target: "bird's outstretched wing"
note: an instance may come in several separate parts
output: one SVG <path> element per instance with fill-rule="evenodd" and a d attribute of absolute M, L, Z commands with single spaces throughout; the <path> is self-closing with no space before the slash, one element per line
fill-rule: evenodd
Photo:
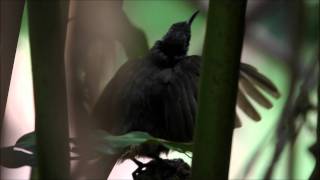
<path fill-rule="evenodd" d="M 239 87 L 237 103 L 240 109 L 241 109 L 252 119 L 258 122 L 261 118 L 259 114 L 251 104 L 247 97 L 250 97 L 254 101 L 263 107 L 269 109 L 273 106 L 269 99 L 263 94 L 263 92 L 276 98 L 280 98 L 280 94 L 277 89 L 275 85 L 265 76 L 263 74 L 259 73 L 257 69 L 245 63 L 241 63 L 240 68 Z"/>
<path fill-rule="evenodd" d="M 120 134 L 132 131 L 145 131 L 156 137 L 178 141 L 190 141 L 192 137 L 197 105 L 198 82 L 200 74 L 201 56 L 189 56 L 181 61 L 173 68 L 162 69 L 156 66 L 150 61 L 146 59 L 129 61 L 123 65 L 105 88 L 97 104 L 94 109 L 93 114 L 98 121 L 101 128 L 116 134 Z M 252 119 L 256 121 L 260 120 L 260 115 L 247 97 L 266 108 L 271 108 L 272 104 L 269 99 L 263 94 L 265 93 L 277 98 L 280 96 L 278 90 L 272 82 L 253 67 L 247 64 L 242 63 L 240 67 L 239 89 L 238 93 L 237 106 Z M 242 125 L 237 115 L 236 122 L 236 128 Z"/>
<path fill-rule="evenodd" d="M 163 110 L 165 126 L 166 131 L 163 132 L 169 132 L 171 140 L 178 141 L 191 141 L 192 139 L 196 115 L 197 105 L 197 100 L 198 84 L 200 64 L 192 58 L 187 58 L 180 61 L 174 68 L 166 70 L 170 72 L 163 72 L 158 74 L 158 78 L 161 79 L 162 91 L 159 95 L 163 98 L 161 103 L 164 108 Z"/>
<path fill-rule="evenodd" d="M 238 90 L 237 105 L 242 111 L 252 119 L 258 122 L 261 118 L 260 115 L 252 104 L 248 98 L 249 97 L 255 102 L 263 107 L 268 109 L 273 106 L 270 101 L 264 94 L 270 95 L 275 98 L 279 98 L 280 94 L 275 85 L 267 77 L 260 73 L 257 69 L 250 65 L 245 63 L 240 63 L 240 69 Z M 188 57 L 199 64 L 201 64 L 201 56 L 190 56 Z M 241 123 L 238 115 L 237 114 L 236 123 L 236 127 L 241 126 Z M 196 66 L 199 68 L 198 71 L 200 70 L 200 66 Z"/>

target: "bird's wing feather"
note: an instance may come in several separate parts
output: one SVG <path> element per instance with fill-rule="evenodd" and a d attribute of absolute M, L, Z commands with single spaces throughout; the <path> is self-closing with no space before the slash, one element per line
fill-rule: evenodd
<path fill-rule="evenodd" d="M 111 132 L 115 127 L 119 126 L 121 119 L 122 102 L 123 97 L 126 92 L 132 85 L 132 79 L 137 75 L 136 69 L 140 69 L 139 68 L 143 62 L 139 60 L 130 60 L 125 63 L 116 73 L 103 90 L 96 104 L 93 109 L 92 114 L 96 123 L 98 127 Z"/>
<path fill-rule="evenodd" d="M 257 69 L 250 65 L 245 63 L 241 63 L 240 68 L 240 72 L 238 90 L 239 91 L 237 101 L 237 106 L 241 109 L 252 119 L 257 121 L 261 118 L 259 114 L 251 103 L 247 97 L 252 98 L 252 101 L 256 102 L 262 106 L 269 109 L 273 106 L 269 99 L 264 96 L 262 92 L 264 92 L 276 98 L 277 98 L 281 95 L 276 87 L 267 77 L 260 73 L 259 73 Z M 189 59 L 193 59 L 191 61 L 187 61 L 187 63 L 184 63 L 188 77 L 191 79 L 196 76 L 196 82 L 200 74 L 200 70 L 201 58 L 200 56 L 189 56 L 188 60 Z M 236 123 L 240 126 L 240 121 Z M 196 83 L 191 83 L 197 86 L 197 82 Z M 198 92 L 195 89 L 194 92 Z"/>
<path fill-rule="evenodd" d="M 144 92 L 140 94 L 144 97 L 130 101 L 130 107 L 135 106 L 140 106 L 144 111 L 140 117 L 132 121 L 132 117 L 139 117 L 137 116 L 130 115 L 131 119 L 129 120 L 133 123 L 130 130 L 140 130 L 148 132 L 154 136 L 174 141 L 179 141 L 186 142 L 192 140 L 195 116 L 197 105 L 197 85 L 199 74 L 199 63 L 191 58 L 182 61 L 172 68 L 154 70 L 152 74 L 148 76 L 148 80 L 144 80 L 144 82 L 138 83 L 140 88 Z M 139 102 L 143 102 L 149 102 L 149 105 L 142 106 Z M 143 121 L 143 127 L 136 122 Z"/>
<path fill-rule="evenodd" d="M 164 84 L 164 91 L 162 95 L 166 96 L 163 98 L 165 109 L 165 113 L 166 115 L 164 119 L 166 123 L 169 132 L 175 135 L 173 140 L 182 141 L 190 141 L 192 138 L 197 106 L 197 100 L 198 82 L 200 66 L 200 57 L 196 56 L 189 56 L 178 63 L 172 70 L 172 75 L 169 81 Z"/>
<path fill-rule="evenodd" d="M 250 97 L 259 104 L 264 107 L 268 109 L 270 109 L 272 106 L 272 104 L 269 99 L 266 98 L 260 91 L 257 87 L 256 87 L 248 80 L 247 76 L 244 75 L 243 74 L 239 80 L 239 90 L 243 91 Z"/>
<path fill-rule="evenodd" d="M 257 86 L 263 90 L 265 92 L 271 95 L 275 98 L 279 98 L 280 96 L 280 94 L 278 90 L 271 80 L 270 80 L 265 76 L 259 72 L 258 71 L 257 69 L 250 65 L 245 63 L 241 63 L 240 68 L 240 78 L 245 78 L 249 80 L 249 82 Z"/>
<path fill-rule="evenodd" d="M 262 92 L 263 92 L 272 96 L 275 98 L 279 98 L 280 94 L 278 90 L 274 84 L 267 77 L 262 74 L 254 67 L 250 65 L 245 63 L 240 64 L 239 87 L 239 91 L 237 100 L 237 104 L 240 109 L 253 120 L 258 121 L 262 118 L 261 117 L 247 97 L 250 97 L 253 102 L 255 102 L 268 109 L 272 107 L 272 103 L 270 101 Z"/>
<path fill-rule="evenodd" d="M 198 84 L 200 73 L 201 56 L 188 56 L 178 63 L 174 68 L 169 68 L 164 70 L 152 65 L 151 61 L 143 60 L 138 60 L 130 61 L 123 65 L 105 88 L 97 104 L 94 109 L 93 113 L 105 130 L 114 130 L 115 133 L 123 133 L 135 130 L 139 130 L 148 132 L 155 136 L 165 138 L 170 137 L 171 140 L 184 141 L 188 141 L 192 139 L 193 128 L 196 114 L 197 103 Z M 259 91 L 263 91 L 275 97 L 279 97 L 279 92 L 273 83 L 267 78 L 261 74 L 253 67 L 247 64 L 242 63 L 240 68 L 239 92 L 237 105 L 250 117 L 255 120 L 259 120 L 260 116 L 245 96 L 251 97 L 254 101 L 269 109 L 272 105 L 270 101 Z M 165 127 L 165 131 L 160 129 Z"/>

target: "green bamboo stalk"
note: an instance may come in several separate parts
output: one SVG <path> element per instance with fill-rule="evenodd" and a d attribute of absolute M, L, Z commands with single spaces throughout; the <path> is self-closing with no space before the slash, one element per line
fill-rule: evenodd
<path fill-rule="evenodd" d="M 193 159 L 192 164 L 192 180 L 227 179 L 228 177 L 229 165 L 235 114 L 235 107 L 236 103 L 239 68 L 242 46 L 244 31 L 244 24 L 246 5 L 246 0 L 231 1 L 231 0 L 222 1 L 218 0 L 210 0 L 209 7 L 205 42 L 203 54 L 203 61 L 201 73 L 198 114 L 197 119 L 195 133 L 195 142 Z"/>
<path fill-rule="evenodd" d="M 70 169 L 69 160 L 68 131 L 67 107 L 66 92 L 64 52 L 65 39 L 68 10 L 68 1 L 46 1 L 30 0 L 28 3 L 30 39 L 33 75 L 35 99 L 36 119 L 35 126 L 37 138 L 37 143 L 39 179 L 70 179 L 69 170 Z"/>

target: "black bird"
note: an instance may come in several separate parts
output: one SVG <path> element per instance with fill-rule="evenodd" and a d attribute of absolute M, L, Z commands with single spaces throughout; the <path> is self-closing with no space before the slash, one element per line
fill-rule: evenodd
<path fill-rule="evenodd" d="M 187 55 L 191 33 L 191 25 L 198 12 L 195 12 L 189 20 L 173 24 L 161 40 L 158 40 L 145 57 L 138 59 L 127 61 L 118 71 L 110 81 L 103 91 L 94 109 L 93 114 L 98 121 L 99 127 L 114 134 L 124 134 L 133 131 L 144 131 L 155 137 L 173 141 L 184 142 L 188 142 L 192 141 L 196 114 L 197 102 L 198 84 L 200 73 L 201 57 L 195 55 L 189 56 Z M 242 63 L 240 69 L 240 73 L 238 101 L 238 106 L 250 117 L 254 120 L 259 120 L 260 116 L 249 102 L 245 94 L 266 108 L 271 108 L 272 104 L 260 91 L 262 90 L 275 97 L 279 97 L 279 93 L 273 83 L 261 74 L 253 67 L 247 64 Z M 159 158 L 159 153 L 169 151 L 162 146 L 148 145 L 143 145 L 134 147 L 124 153 L 122 159 L 134 158 L 137 156 L 144 156 L 152 158 Z M 240 121 L 236 120 L 236 126 L 240 126 Z"/>

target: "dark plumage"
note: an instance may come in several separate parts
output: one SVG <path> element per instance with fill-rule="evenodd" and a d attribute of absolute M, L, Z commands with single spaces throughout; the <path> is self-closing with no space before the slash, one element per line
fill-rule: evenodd
<path fill-rule="evenodd" d="M 115 134 L 123 134 L 132 131 L 142 131 L 147 132 L 153 136 L 173 141 L 188 142 L 192 140 L 196 114 L 197 104 L 198 83 L 200 72 L 201 56 L 187 56 L 188 47 L 191 35 L 191 24 L 197 13 L 196 13 L 187 21 L 173 24 L 167 33 L 161 40 L 157 41 L 148 54 L 140 59 L 130 60 L 125 63 L 114 76 L 104 90 L 94 110 L 93 114 L 98 121 L 101 128 Z M 259 120 L 260 116 L 251 105 L 243 93 L 253 93 L 253 99 L 263 106 L 269 108 L 272 106 L 268 99 L 263 96 L 256 86 L 258 86 L 275 96 L 279 95 L 277 90 L 274 85 L 254 68 L 246 64 L 241 65 L 240 81 L 239 102 L 243 111 L 255 120 Z M 131 147 L 132 151 L 128 151 L 122 158 L 131 158 L 135 156 L 146 156 L 154 158 L 158 157 L 160 152 L 165 152 L 166 148 L 159 146 L 142 145 L 137 147 Z"/>

